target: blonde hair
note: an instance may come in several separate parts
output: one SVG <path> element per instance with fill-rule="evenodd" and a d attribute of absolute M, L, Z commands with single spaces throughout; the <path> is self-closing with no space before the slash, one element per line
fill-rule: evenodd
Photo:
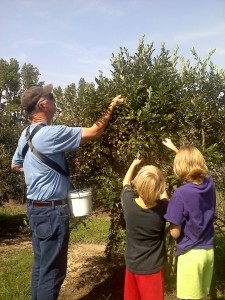
<path fill-rule="evenodd" d="M 164 192 L 165 186 L 165 182 L 164 177 L 162 173 L 157 167 L 153 166 L 149 165 L 151 166 L 146 166 L 142 167 L 132 182 L 134 185 L 139 195 L 145 203 L 145 204 L 150 205 L 154 204 L 155 201 L 160 198 L 160 194 Z"/>
<path fill-rule="evenodd" d="M 176 176 L 180 179 L 184 181 L 189 182 L 201 183 L 208 175 L 208 169 L 205 162 L 204 158 L 202 154 L 196 147 L 192 146 L 182 146 L 178 151 L 175 157 L 173 167 L 174 172 Z"/>

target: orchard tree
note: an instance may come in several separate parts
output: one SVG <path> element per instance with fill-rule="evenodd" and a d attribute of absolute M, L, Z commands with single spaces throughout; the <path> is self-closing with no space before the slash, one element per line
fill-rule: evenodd
<path fill-rule="evenodd" d="M 18 94 L 20 86 L 20 80 L 19 65 L 17 61 L 14 59 L 12 57 L 8 63 L 6 60 L 0 59 L 0 95 L 1 103 L 7 101 L 7 99 L 10 99 L 10 97 L 14 97 Z"/>
<path fill-rule="evenodd" d="M 173 175 L 172 167 L 174 155 L 171 151 L 162 145 L 162 140 L 166 137 L 171 137 L 178 147 L 186 143 L 196 145 L 203 153 L 206 159 L 209 170 L 213 177 L 224 208 L 224 191 L 225 181 L 224 152 L 225 148 L 224 141 L 224 121 L 225 113 L 224 108 L 225 72 L 217 67 L 210 61 L 213 51 L 202 61 L 193 48 L 192 52 L 197 64 L 192 65 L 182 57 L 178 56 L 178 47 L 171 54 L 163 42 L 160 53 L 156 55 L 153 43 L 145 45 L 144 40 L 141 38 L 137 51 L 134 55 L 130 55 L 127 49 L 121 48 L 117 55 L 113 55 L 111 60 L 112 68 L 110 78 L 105 77 L 101 71 L 94 85 L 81 80 L 69 99 L 64 97 L 63 110 L 66 106 L 66 113 L 61 113 L 61 122 L 69 122 L 73 125 L 86 126 L 91 125 L 116 95 L 120 94 L 125 98 L 125 102 L 116 108 L 107 129 L 100 139 L 82 146 L 77 152 L 69 157 L 71 173 L 77 175 L 76 182 L 78 187 L 87 185 L 93 188 L 95 204 L 101 203 L 111 218 L 111 222 L 106 253 L 109 257 L 113 255 L 125 244 L 125 227 L 120 198 L 123 177 L 133 158 L 138 155 L 143 157 L 143 164 L 154 164 L 163 170 L 167 180 L 167 189 L 171 195 L 179 183 Z M 175 252 L 174 243 L 169 237 L 167 246 L 169 265 L 168 272 L 169 276 L 175 273 Z M 220 266 L 224 257 L 220 239 L 216 243 L 215 247 L 219 249 L 215 256 L 215 274 L 225 274 Z M 224 232 L 221 228 L 224 224 L 224 209 L 218 209 L 215 228 L 224 239 Z M 218 286 L 217 275 L 214 275 L 215 281 L 214 287 L 223 288 Z"/>
<path fill-rule="evenodd" d="M 196 61 L 196 65 L 192 66 L 182 58 L 181 65 L 180 75 L 182 82 L 182 116 L 179 120 L 180 134 L 180 142 L 187 141 L 197 146 L 205 155 L 206 160 L 214 179 L 216 182 L 219 189 L 224 189 L 225 184 L 224 175 L 225 143 L 225 85 L 224 81 L 225 75 L 225 71 L 214 66 L 210 61 L 210 59 L 215 50 L 211 51 L 207 57 L 202 61 L 195 51 L 195 49 L 192 49 L 192 53 Z"/>
<path fill-rule="evenodd" d="M 160 54 L 154 55 L 155 50 L 153 43 L 145 45 L 144 38 L 139 41 L 137 52 L 131 56 L 126 48 L 121 48 L 118 54 L 112 56 L 112 77 L 106 78 L 101 71 L 96 81 L 96 85 L 87 83 L 82 79 L 77 88 L 73 90 L 73 97 L 65 102 L 67 113 L 61 116 L 61 121 L 70 121 L 81 126 L 90 126 L 107 106 L 113 97 L 120 94 L 125 98 L 125 102 L 116 108 L 114 112 L 108 128 L 100 140 L 87 144 L 80 149 L 70 161 L 71 168 L 81 175 L 85 173 L 88 180 L 88 184 L 94 188 L 94 196 L 97 203 L 102 202 L 105 208 L 111 215 L 111 226 L 108 246 L 106 252 L 110 255 L 114 253 L 120 245 L 121 239 L 121 231 L 124 227 L 123 216 L 120 203 L 120 192 L 122 185 L 122 179 L 130 163 L 136 155 L 141 155 L 144 159 L 143 164 L 155 164 L 162 169 L 167 177 L 167 183 L 170 194 L 178 184 L 173 175 L 172 168 L 173 154 L 161 144 L 164 137 L 171 137 L 178 146 L 187 143 L 193 143 L 203 151 L 212 173 L 218 172 L 216 180 L 222 190 L 224 172 L 224 71 L 217 68 L 210 61 L 213 50 L 205 60 L 201 61 L 193 48 L 192 52 L 197 64 L 191 67 L 191 63 L 178 56 L 178 47 L 171 54 L 162 42 Z"/>
<path fill-rule="evenodd" d="M 37 67 L 35 67 L 31 64 L 24 63 L 24 64 L 21 69 L 21 80 L 22 90 L 26 90 L 27 89 L 31 86 L 34 85 L 39 85 L 41 86 L 45 83 L 43 82 L 39 82 L 39 75 L 41 75 Z"/>
<path fill-rule="evenodd" d="M 0 58 L 0 181 L 5 184 L 0 185 L 0 201 L 9 199 L 10 197 L 18 199 L 24 196 L 24 181 L 23 176 L 11 172 L 10 168 L 12 156 L 16 148 L 19 136 L 22 130 L 29 121 L 23 116 L 20 104 L 20 98 L 24 88 L 28 87 L 32 84 L 43 84 L 43 82 L 38 82 L 38 76 L 40 75 L 38 69 L 29 64 L 24 64 L 20 72 L 19 64 L 17 60 L 12 58 L 8 61 Z"/>
<path fill-rule="evenodd" d="M 0 62 L 0 181 L 5 184 L 0 185 L 0 200 L 8 199 L 13 190 L 12 186 L 14 186 L 17 181 L 17 177 L 10 172 L 10 160 L 13 152 L 13 148 L 15 148 L 18 131 L 17 122 L 19 101 L 20 79 L 19 66 L 18 62 L 14 59 L 10 59 L 9 62 L 5 60 L 1 59 Z"/>

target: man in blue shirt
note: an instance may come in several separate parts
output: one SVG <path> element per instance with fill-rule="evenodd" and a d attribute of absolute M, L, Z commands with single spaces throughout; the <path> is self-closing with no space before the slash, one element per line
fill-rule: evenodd
<path fill-rule="evenodd" d="M 34 260 L 31 286 L 32 300 L 54 300 L 58 298 L 60 288 L 66 276 L 69 233 L 69 209 L 66 200 L 70 185 L 69 178 L 54 170 L 43 162 L 29 149 L 24 158 L 23 148 L 27 142 L 25 129 L 22 133 L 12 160 L 11 170 L 18 172 L 23 172 L 25 176 L 25 180 L 27 187 L 27 202 L 29 223 L 32 233 L 32 243 L 34 254 Z M 66 165 L 65 152 L 75 150 L 81 145 L 89 141 L 99 138 L 105 129 L 110 119 L 112 113 L 117 104 L 124 102 L 120 95 L 114 98 L 106 111 L 101 118 L 90 127 L 71 127 L 60 125 L 50 126 L 51 122 L 56 111 L 56 105 L 54 97 L 52 93 L 53 89 L 53 85 L 49 84 L 42 87 L 38 86 L 32 87 L 24 92 L 21 99 L 21 104 L 23 108 L 30 116 L 32 120 L 29 130 L 31 135 L 37 125 L 41 124 L 45 125 L 32 137 L 32 143 L 35 149 L 58 164 L 62 169 L 66 171 Z"/>

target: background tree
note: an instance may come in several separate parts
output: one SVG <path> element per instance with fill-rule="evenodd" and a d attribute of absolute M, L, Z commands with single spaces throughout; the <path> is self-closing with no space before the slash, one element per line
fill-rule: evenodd
<path fill-rule="evenodd" d="M 16 148 L 18 139 L 23 128 L 27 125 L 28 120 L 23 116 L 20 105 L 20 99 L 23 89 L 33 84 L 43 84 L 42 82 L 38 82 L 38 76 L 40 75 L 38 69 L 29 64 L 24 64 L 20 72 L 19 62 L 15 59 L 12 58 L 8 61 L 1 59 L 0 62 L 0 182 L 5 184 L 0 185 L 0 202 L 13 198 L 21 200 L 24 196 L 24 180 L 22 175 L 18 175 L 11 172 L 10 168 L 12 156 Z"/>
<path fill-rule="evenodd" d="M 26 63 L 22 66 L 21 71 L 21 86 L 23 90 L 25 90 L 29 88 L 30 86 L 35 85 L 41 85 L 41 86 L 45 83 L 43 82 L 39 82 L 39 75 L 41 75 L 39 72 L 38 68 L 34 67 L 33 65 L 29 63 Z"/>

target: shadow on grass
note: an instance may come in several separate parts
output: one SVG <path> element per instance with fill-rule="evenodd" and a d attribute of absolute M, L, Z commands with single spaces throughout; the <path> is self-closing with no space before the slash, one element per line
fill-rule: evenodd
<path fill-rule="evenodd" d="M 10 215 L 6 214 L 0 214 L 0 238 L 16 238 L 14 237 L 22 234 L 24 235 L 25 234 L 29 235 L 29 230 L 27 216 L 25 213 L 21 213 L 21 214 Z"/>
<path fill-rule="evenodd" d="M 75 299 L 82 300 L 124 300 L 124 289 L 125 269 L 125 265 L 121 264 L 116 266 L 112 266 L 109 262 L 106 273 L 105 271 L 105 277 L 103 281 L 93 287 L 90 292 L 83 296 Z M 165 284 L 165 300 L 175 300 L 177 299 L 175 291 L 175 286 L 171 282 L 170 285 Z M 90 280 L 96 281 L 100 277 L 96 274 L 93 274 L 93 278 L 88 277 L 90 278 L 82 283 L 87 285 Z M 104 260 L 100 264 L 99 258 L 96 262 L 95 258 L 91 263 L 99 267 L 99 262 L 103 271 L 104 268 Z M 83 277 L 91 275 L 87 272 L 87 274 L 82 274 L 82 278 Z M 79 288 L 79 283 L 76 287 Z"/>
<path fill-rule="evenodd" d="M 93 256 L 89 258 L 85 265 L 82 265 L 82 268 L 78 270 L 76 276 L 72 277 L 67 283 L 62 294 L 62 299 L 90 300 L 123 300 L 124 286 L 125 272 L 125 268 L 124 257 L 125 256 L 121 255 L 115 259 L 107 260 L 106 257 Z M 165 300 L 172 300 L 177 299 L 175 293 L 175 287 L 171 282 L 170 286 L 165 285 Z"/>
<path fill-rule="evenodd" d="M 118 266 L 117 268 L 113 268 L 109 277 L 99 284 L 94 287 L 88 294 L 78 299 L 81 300 L 111 300 L 123 300 L 123 296 L 124 278 L 125 267 L 123 266 Z"/>
<path fill-rule="evenodd" d="M 79 289 L 91 282 L 93 286 L 94 285 L 90 292 L 89 292 L 84 296 L 80 297 L 79 300 L 123 300 L 124 277 L 125 273 L 125 266 L 123 260 L 123 255 L 119 259 L 108 261 L 105 257 L 95 257 L 90 258 L 92 259 L 88 261 L 87 269 L 82 274 L 82 280 L 80 280 L 76 286 L 78 290 Z"/>

